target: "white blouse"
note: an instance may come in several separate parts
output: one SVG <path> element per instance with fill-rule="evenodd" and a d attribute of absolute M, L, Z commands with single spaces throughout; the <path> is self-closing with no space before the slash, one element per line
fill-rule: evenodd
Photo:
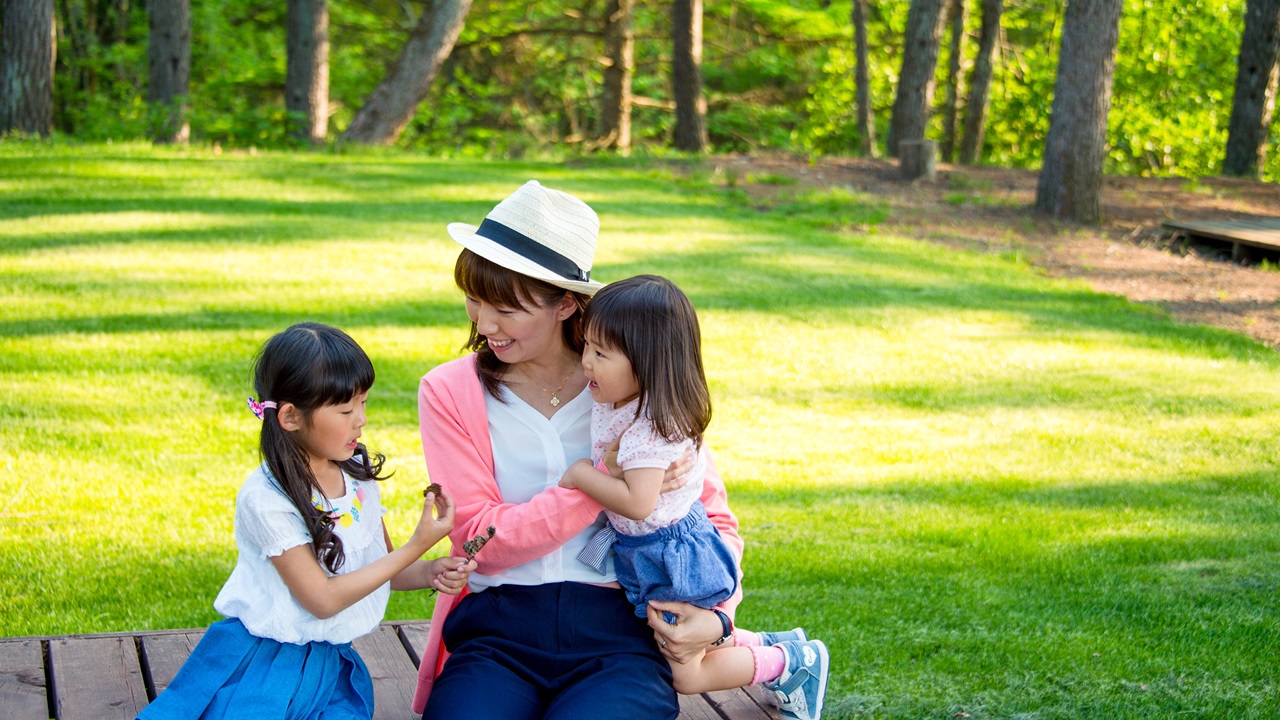
<path fill-rule="evenodd" d="M 238 554 L 236 566 L 214 602 L 214 609 L 225 616 L 238 618 L 252 635 L 297 644 L 312 642 L 346 643 L 373 631 L 384 616 L 390 593 L 389 581 L 348 608 L 327 619 L 319 619 L 301 607 L 286 586 L 270 560 L 297 546 L 311 543 L 311 537 L 297 508 L 276 484 L 265 463 L 251 473 L 237 494 L 234 531 Z M 383 508 L 377 481 L 357 481 L 344 474 L 346 493 L 341 498 L 325 499 L 313 494 L 313 500 L 339 516 L 333 528 L 344 544 L 345 561 L 337 573 L 343 574 L 362 567 L 388 554 L 382 527 Z"/>
<path fill-rule="evenodd" d="M 494 457 L 496 481 L 504 503 L 526 503 L 540 492 L 557 485 L 570 464 L 578 459 L 591 457 L 590 423 L 593 403 L 586 389 L 560 406 L 549 420 L 504 386 L 501 391 L 503 402 L 486 393 L 485 404 Z M 613 554 L 609 554 L 605 575 L 576 559 L 594 532 L 605 524 L 603 510 L 596 522 L 555 550 L 542 557 L 491 575 L 471 574 L 469 584 L 472 591 L 505 584 L 530 585 L 568 581 L 600 584 L 617 580 L 612 570 Z"/>

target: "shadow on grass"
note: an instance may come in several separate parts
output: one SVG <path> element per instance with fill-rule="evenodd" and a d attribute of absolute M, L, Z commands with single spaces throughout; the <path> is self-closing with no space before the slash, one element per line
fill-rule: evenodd
<path fill-rule="evenodd" d="M 890 320 L 1001 315 L 1018 324 L 1012 332 L 1050 342 L 1074 342 L 1089 334 L 1105 334 L 1133 347 L 1279 365 L 1275 353 L 1237 333 L 1176 324 L 1161 313 L 1067 283 L 1047 281 L 998 258 L 949 252 L 922 242 L 821 229 L 833 219 L 859 218 L 874 226 L 880 210 L 873 205 L 827 195 L 794 198 L 773 209 L 744 205 L 738 195 L 695 183 L 618 171 L 610 166 L 568 169 L 546 164 L 488 164 L 311 155 L 200 162 L 197 170 L 219 181 L 264 177 L 297 194 L 321 186 L 340 186 L 360 199 L 294 201 L 254 198 L 164 197 L 176 180 L 165 174 L 188 163 L 125 155 L 117 159 L 135 174 L 120 178 L 121 169 L 94 169 L 98 156 L 82 157 L 83 173 L 28 162 L 68 197 L 20 192 L 0 210 L 0 217 L 89 212 L 169 214 L 186 211 L 254 220 L 225 228 L 61 233 L 0 242 L 0 254 L 89 244 L 158 246 L 216 242 L 249 248 L 305 241 L 342 243 L 360 253 L 360 223 L 411 223 L 422 228 L 422 238 L 407 238 L 425 253 L 456 253 L 442 226 L 450 220 L 480 221 L 494 200 L 430 199 L 431 193 L 466 186 L 516 187 L 527 175 L 549 177 L 548 184 L 601 198 L 592 202 L 603 217 L 643 218 L 696 227 L 702 239 L 679 250 L 649 251 L 633 247 L 637 260 L 596 266 L 593 275 L 606 281 L 645 272 L 667 275 L 683 286 L 702 312 L 757 313 L 807 322 L 831 318 L 843 328 L 876 327 Z M 266 335 L 305 318 L 344 327 L 457 328 L 460 340 L 466 329 L 460 302 L 398 297 L 354 304 L 326 300 L 322 287 L 293 301 L 293 308 L 210 304 L 197 310 L 165 310 L 166 295 L 191 284 L 167 279 L 100 277 L 81 268 L 7 273 L 10 286 L 69 296 L 141 299 L 131 304 L 143 311 L 0 320 L 0 337 L 17 338 L 63 335 L 249 331 Z M 1097 396 L 1098 377 L 1050 377 L 1020 386 L 1031 370 L 1010 370 L 1006 381 L 873 385 L 869 397 L 916 409 L 951 410 L 985 407 L 1093 406 L 1116 398 Z M 1223 400 L 1135 385 L 1144 406 L 1176 414 L 1227 410 Z M 232 371 L 231 363 L 192 358 L 194 372 Z M 78 188 L 87 176 L 127 184 L 125 190 Z M 430 368 L 426 357 L 419 368 L 395 368 L 388 377 L 417 377 Z M 388 197 L 422 191 L 422 200 L 388 202 Z M 787 355 L 787 338 L 778 338 L 779 353 Z M 694 191 L 676 197 L 673 183 Z M 443 272 L 439 284 L 452 290 L 451 278 Z"/>
<path fill-rule="evenodd" d="M 875 324 L 883 321 L 874 311 L 901 307 L 926 315 L 940 313 L 1003 313 L 1023 319 L 1032 330 L 1048 336 L 1084 331 L 1126 336 L 1135 344 L 1184 351 L 1191 347 L 1222 357 L 1276 360 L 1273 353 L 1242 336 L 1225 331 L 1179 325 L 1156 312 L 1117 298 L 1068 285 L 1046 282 L 991 259 L 962 258 L 920 243 L 893 241 L 808 230 L 794 235 L 785 222 L 763 223 L 757 218 L 748 236 L 737 242 L 710 243 L 711 248 L 648 254 L 635 262 L 597 266 L 593 275 L 608 280 L 645 272 L 668 275 L 685 287 L 700 310 L 753 311 L 795 318 L 820 319 L 828 313 L 843 312 L 840 322 Z M 0 324 L 0 335 L 23 336 L 69 332 L 121 332 L 280 326 L 282 314 L 247 308 L 172 314 L 162 312 L 8 321 Z M 10 273 L 13 285 L 159 298 L 164 297 L 166 281 L 90 279 L 81 270 Z M 447 321 L 451 316 L 438 304 L 399 300 L 360 307 L 348 313 L 321 313 L 317 319 L 339 323 L 362 322 L 399 326 Z M 262 245 L 258 237 L 285 237 L 281 226 L 268 223 L 227 231 L 245 240 L 230 240 L 216 231 L 139 231 L 131 235 L 133 243 L 242 242 L 248 248 Z M 359 248 L 359 241 L 332 235 L 332 226 L 309 222 L 287 234 L 289 241 L 337 239 Z M 727 208 L 679 208 L 681 215 L 696 216 L 730 225 L 743 211 Z M 481 217 L 484 208 L 474 204 L 432 213 L 439 217 Z M 424 252 L 453 252 L 452 246 L 436 247 L 423 240 Z M 344 217 L 351 207 L 337 208 L 331 217 Z M 112 230 L 105 235 L 117 240 L 127 234 Z M 51 243 L 70 241 L 70 235 Z"/>
<path fill-rule="evenodd" d="M 195 312 L 166 312 L 95 315 L 65 318 L 46 318 L 0 322 L 0 337 L 21 337 L 109 333 L 125 334 L 136 333 L 211 331 L 237 331 L 241 330 L 275 332 L 297 322 L 310 320 L 345 328 L 368 325 L 387 327 L 460 327 L 465 333 L 465 316 L 460 298 L 456 303 L 422 299 L 348 306 L 339 309 L 327 306 L 304 310 L 284 309 L 269 310 L 248 308 L 220 310 L 212 309 Z M 106 283 L 126 286 L 137 293 L 141 282 Z M 164 293 L 154 292 L 155 297 L 162 298 Z"/>

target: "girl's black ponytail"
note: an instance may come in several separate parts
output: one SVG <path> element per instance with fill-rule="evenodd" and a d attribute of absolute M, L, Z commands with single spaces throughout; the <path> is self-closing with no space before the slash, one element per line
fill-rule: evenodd
<path fill-rule="evenodd" d="M 293 404 L 307 421 L 315 410 L 326 405 L 345 403 L 357 395 L 368 391 L 375 379 L 372 363 L 355 341 L 338 329 L 317 323 L 300 323 L 268 339 L 257 359 L 254 384 L 260 399 L 274 401 L 276 405 Z M 290 433 L 280 426 L 277 409 L 268 407 L 264 411 L 260 443 L 260 453 L 275 481 L 300 513 L 310 535 L 317 560 L 331 573 L 336 573 L 346 560 L 342 541 L 334 531 L 334 521 L 326 510 L 316 507 L 312 501 L 313 492 L 322 495 L 305 450 Z M 352 458 L 339 464 L 343 471 L 357 480 L 381 480 L 385 456 L 372 453 L 359 444 Z"/>

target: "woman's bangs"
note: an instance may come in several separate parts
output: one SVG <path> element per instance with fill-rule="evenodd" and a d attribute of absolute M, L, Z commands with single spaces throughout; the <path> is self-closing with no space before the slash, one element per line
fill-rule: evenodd
<path fill-rule="evenodd" d="M 464 248 L 455 265 L 455 283 L 468 296 L 500 308 L 521 308 L 544 305 L 542 296 L 547 294 L 547 288 L 563 293 L 549 284 L 507 269 Z"/>

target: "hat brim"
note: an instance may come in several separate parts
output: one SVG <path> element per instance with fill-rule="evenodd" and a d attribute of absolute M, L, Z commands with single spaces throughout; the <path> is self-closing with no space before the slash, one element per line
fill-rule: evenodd
<path fill-rule="evenodd" d="M 594 280 L 576 281 L 567 279 L 551 271 L 515 252 L 489 239 L 477 234 L 478 226 L 462 223 L 450 223 L 447 227 L 448 233 L 458 244 L 484 258 L 509 270 L 568 290 L 585 294 L 589 296 L 593 295 L 605 285 Z"/>

